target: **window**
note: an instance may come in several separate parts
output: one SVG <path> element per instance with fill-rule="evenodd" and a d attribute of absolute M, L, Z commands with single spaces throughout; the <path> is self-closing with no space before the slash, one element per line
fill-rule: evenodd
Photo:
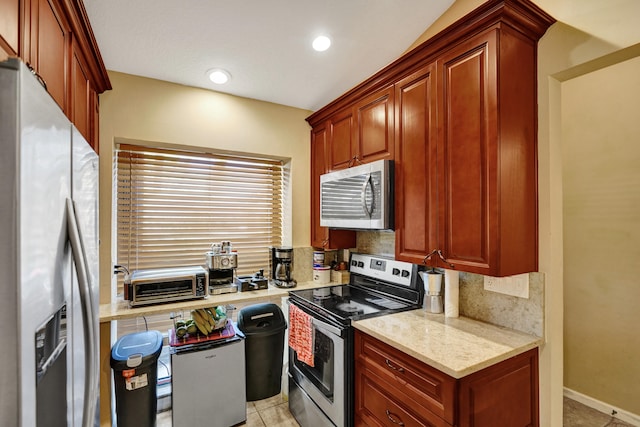
<path fill-rule="evenodd" d="M 283 186 L 286 181 L 286 171 L 281 161 L 189 151 L 169 150 L 121 144 L 115 152 L 115 165 L 117 224 L 117 262 L 132 271 L 138 269 L 194 265 L 205 265 L 205 252 L 209 251 L 212 243 L 229 239 L 238 253 L 238 274 L 250 274 L 261 269 L 268 273 L 269 257 L 268 247 L 281 245 L 283 221 Z M 117 293 L 122 293 L 121 277 Z"/>

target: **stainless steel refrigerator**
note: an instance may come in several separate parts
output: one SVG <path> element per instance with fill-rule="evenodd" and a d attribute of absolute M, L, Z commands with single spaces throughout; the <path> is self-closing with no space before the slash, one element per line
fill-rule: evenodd
<path fill-rule="evenodd" d="M 34 75 L 17 59 L 0 62 L 0 224 L 0 326 L 2 333 L 0 348 L 0 426 L 93 426 L 98 424 L 99 362 L 98 329 L 98 158 Z"/>

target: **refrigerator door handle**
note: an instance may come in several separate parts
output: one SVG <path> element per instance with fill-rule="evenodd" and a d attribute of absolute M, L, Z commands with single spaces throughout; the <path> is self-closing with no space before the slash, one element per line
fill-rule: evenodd
<path fill-rule="evenodd" d="M 97 361 L 98 357 L 95 342 L 94 318 L 95 314 L 92 308 L 87 260 L 76 215 L 75 204 L 69 197 L 66 201 L 67 209 L 67 228 L 78 279 L 80 299 L 82 303 L 82 315 L 85 326 L 84 330 L 85 356 L 85 384 L 83 406 L 83 427 L 93 427 L 96 408 L 96 380 L 99 374 Z"/>

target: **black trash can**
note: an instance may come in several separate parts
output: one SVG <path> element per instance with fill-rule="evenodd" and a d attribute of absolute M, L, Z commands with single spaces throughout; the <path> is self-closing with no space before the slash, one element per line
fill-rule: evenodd
<path fill-rule="evenodd" d="M 287 325 L 282 311 L 276 304 L 266 303 L 252 305 L 239 310 L 237 323 L 238 327 L 246 337 L 245 342 L 245 349 L 246 389 L 247 401 L 254 401 L 264 399 L 280 393 L 281 388 L 284 342 L 284 336 Z"/>
<path fill-rule="evenodd" d="M 117 427 L 154 427 L 156 423 L 157 397 L 157 362 L 162 350 L 163 338 L 159 331 L 145 331 L 126 335 L 117 340 L 111 351 L 111 365 L 114 374 L 116 405 Z"/>

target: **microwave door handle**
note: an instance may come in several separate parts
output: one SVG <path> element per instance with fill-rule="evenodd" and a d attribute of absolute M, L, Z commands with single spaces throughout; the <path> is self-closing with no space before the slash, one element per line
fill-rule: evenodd
<path fill-rule="evenodd" d="M 366 179 L 362 186 L 361 195 L 361 202 L 363 210 L 370 218 L 373 212 L 373 206 L 370 209 L 366 202 L 366 194 L 367 186 L 371 187 L 373 197 L 375 196 L 375 192 L 373 190 L 373 182 L 371 178 L 371 174 L 368 174 Z M 372 201 L 372 206 L 374 202 Z"/>
<path fill-rule="evenodd" d="M 89 427 L 93 425 L 93 420 L 95 412 L 95 401 L 94 394 L 98 387 L 95 381 L 99 375 L 97 365 L 97 349 L 95 348 L 94 339 L 96 332 L 94 329 L 94 314 L 91 304 L 90 287 L 87 260 L 77 219 L 75 205 L 71 199 L 67 199 L 67 225 L 70 243 L 77 274 L 82 311 L 82 317 L 85 324 L 84 332 L 85 356 L 85 382 L 83 405 L 83 414 L 82 423 L 83 427 Z"/>

